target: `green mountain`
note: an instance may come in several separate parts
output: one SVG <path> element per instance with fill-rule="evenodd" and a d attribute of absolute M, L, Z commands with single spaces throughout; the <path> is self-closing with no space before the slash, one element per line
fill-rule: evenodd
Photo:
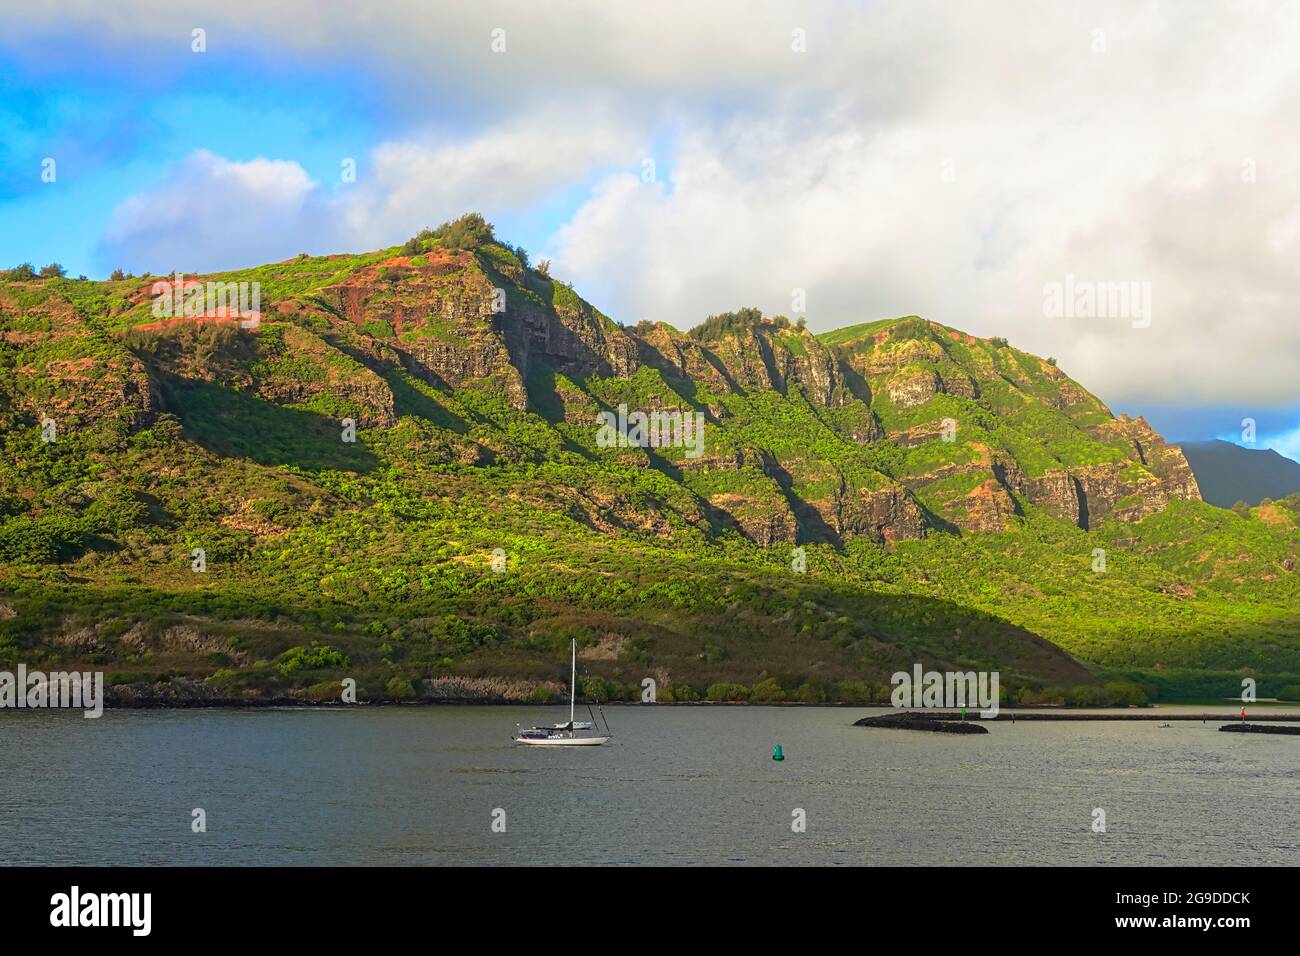
<path fill-rule="evenodd" d="M 687 334 L 661 323 L 622 328 L 471 216 L 376 253 L 298 259 L 196 279 L 201 283 L 258 283 L 257 327 L 207 303 L 199 316 L 158 316 L 162 276 L 95 282 L 12 274 L 0 283 L 0 663 L 103 668 L 121 700 L 337 698 L 342 677 L 355 677 L 364 696 L 539 700 L 563 688 L 568 639 L 578 638 L 588 694 L 634 700 L 651 677 L 661 698 L 878 700 L 891 672 L 913 666 L 998 669 L 1011 702 L 1239 694 L 1242 675 L 1260 679 L 1262 694 L 1300 681 L 1300 593 L 1296 573 L 1300 495 L 1238 514 L 1203 503 L 1187 460 L 1139 419 L 1117 417 L 1052 362 L 912 315 L 819 334 L 748 308 L 709 318 Z M 640 411 L 655 418 L 657 442 L 619 440 Z"/>

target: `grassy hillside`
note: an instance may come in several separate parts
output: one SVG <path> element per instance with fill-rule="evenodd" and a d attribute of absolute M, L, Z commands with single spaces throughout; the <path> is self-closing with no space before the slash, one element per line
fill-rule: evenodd
<path fill-rule="evenodd" d="M 813 335 L 798 324 L 745 309 L 711 318 L 690 335 L 653 323 L 623 329 L 470 217 L 369 255 L 294 259 L 205 280 L 259 282 L 262 311 L 255 329 L 213 315 L 160 323 L 151 308 L 152 281 L 0 280 L 0 665 L 93 664 L 138 696 L 337 696 L 340 677 L 354 676 L 371 699 L 416 695 L 542 698 L 561 689 L 567 640 L 578 639 L 588 693 L 633 699 L 648 676 L 664 698 L 867 700 L 879 697 L 891 671 L 912 666 L 1000 668 L 1010 701 L 1233 694 L 1243 675 L 1260 678 L 1263 693 L 1300 682 L 1300 594 L 1296 574 L 1300 497 L 1237 513 L 1203 504 L 1186 461 L 1139 420 L 1119 418 L 1049 361 L 912 316 Z M 604 447 L 596 415 L 620 407 L 704 416 L 704 446 Z"/>

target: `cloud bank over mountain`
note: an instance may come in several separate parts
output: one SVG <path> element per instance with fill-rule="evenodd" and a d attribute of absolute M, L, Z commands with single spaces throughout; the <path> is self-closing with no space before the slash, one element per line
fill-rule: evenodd
<path fill-rule="evenodd" d="M 355 184 L 310 172 L 292 155 L 247 156 L 224 148 L 232 129 L 120 201 L 102 229 L 103 259 L 159 272 L 181 253 L 196 269 L 400 242 L 418 228 L 475 207 L 492 218 L 519 216 L 546 220 L 529 245 L 619 320 L 659 319 L 683 327 L 742 303 L 792 315 L 800 289 L 814 330 L 913 312 L 1050 355 L 1109 401 L 1280 406 L 1293 403 L 1300 374 L 1300 269 L 1300 70 L 1300 14 L 1295 3 L 1096 5 L 1081 7 L 789 4 L 546 5 L 397 3 L 369 12 L 345 5 L 231 3 L 216 17 L 196 3 L 125 2 L 108 9 L 89 2 L 8 11 L 12 43 L 50 31 L 68 11 L 97 28 L 85 43 L 140 56 L 189 47 L 192 29 L 203 28 L 210 56 L 236 50 L 249 61 L 250 86 L 264 57 L 286 69 L 363 71 L 391 97 L 391 121 L 358 156 Z M 1066 283 L 1139 283 L 1151 297 L 1150 323 L 1138 328 L 1129 314 L 1057 319 L 1044 314 L 1044 286 Z M 188 61 L 169 82 L 183 85 L 199 67 Z"/>

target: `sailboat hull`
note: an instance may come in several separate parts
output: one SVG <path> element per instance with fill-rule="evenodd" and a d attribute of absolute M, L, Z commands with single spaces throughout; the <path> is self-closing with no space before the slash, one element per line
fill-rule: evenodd
<path fill-rule="evenodd" d="M 553 737 L 539 738 L 515 737 L 515 742 L 533 746 L 599 746 L 612 739 L 608 736 L 592 736 L 590 737 Z"/>
<path fill-rule="evenodd" d="M 570 713 L 568 722 L 542 727 L 535 727 L 521 732 L 513 738 L 515 742 L 531 746 L 555 747 L 598 746 L 608 742 L 612 735 L 608 735 L 608 724 L 606 724 L 607 735 L 598 735 L 582 736 L 575 731 L 595 729 L 594 716 L 592 721 L 576 721 L 574 712 L 576 691 L 576 638 L 571 643 Z"/>

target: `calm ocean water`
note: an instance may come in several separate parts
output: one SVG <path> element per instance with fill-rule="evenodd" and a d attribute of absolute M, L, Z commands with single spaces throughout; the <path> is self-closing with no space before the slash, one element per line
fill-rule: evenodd
<path fill-rule="evenodd" d="M 70 712 L 0 712 L 0 864 L 274 865 L 289 864 L 776 864 L 781 865 L 1300 864 L 1300 739 L 1218 733 L 1216 723 L 1002 723 L 979 737 L 857 728 L 851 722 L 873 710 L 850 708 L 682 707 L 607 707 L 616 738 L 604 748 L 540 749 L 510 743 L 516 722 L 552 721 L 568 715 L 557 708 L 423 707 L 334 710 L 109 711 L 97 721 Z M 191 832 L 192 809 L 206 810 L 207 833 Z M 791 832 L 794 809 L 806 811 L 807 832 Z M 1107 833 L 1092 832 L 1093 809 L 1106 812 Z M 506 833 L 492 833 L 493 810 L 505 810 Z M 770 760 L 777 742 L 787 755 L 783 764 Z"/>

